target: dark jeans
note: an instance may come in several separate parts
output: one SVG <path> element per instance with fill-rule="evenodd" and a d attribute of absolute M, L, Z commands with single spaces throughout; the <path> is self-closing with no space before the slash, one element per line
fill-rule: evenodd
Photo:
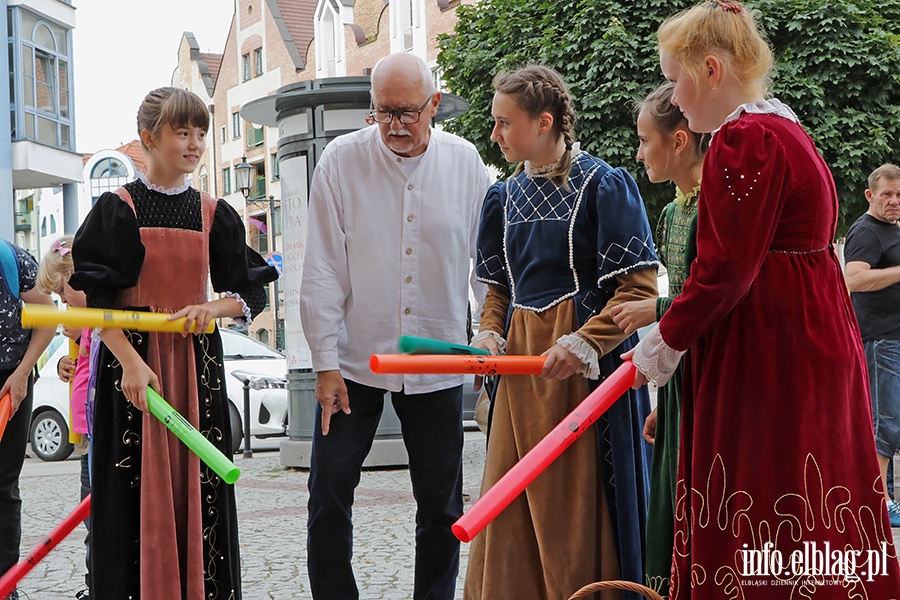
<path fill-rule="evenodd" d="M 392 403 L 401 423 L 402 435 L 409 457 L 409 470 L 414 496 L 417 502 L 415 568 L 413 599 L 418 600 L 453 600 L 459 565 L 459 542 L 449 528 L 463 512 L 462 491 L 462 454 L 463 434 L 461 408 L 462 390 L 461 386 L 426 394 L 408 395 L 402 392 L 391 394 Z M 383 409 L 385 391 L 346 380 L 352 414 L 338 413 L 332 416 L 329 434 L 324 437 L 321 432 L 321 407 L 317 406 L 309 482 L 308 569 L 313 597 L 322 600 L 357 600 L 359 595 L 351 564 L 352 550 L 352 507 L 354 492 L 360 481 L 361 466 L 371 447 Z M 402 592 L 393 589 L 390 594 L 400 597 Z"/>
<path fill-rule="evenodd" d="M 18 562 L 21 539 L 21 500 L 19 492 L 19 478 L 23 465 L 31 419 L 33 391 L 31 379 L 29 378 L 28 391 L 18 410 L 8 424 L 0 444 L 0 576 Z M 0 382 L 4 382 L 12 374 L 13 370 L 2 370 L 0 374 Z"/>
<path fill-rule="evenodd" d="M 81 489 L 80 496 L 82 501 L 91 492 L 90 481 L 90 459 L 89 454 L 85 454 L 80 457 L 81 465 L 81 470 L 80 477 Z M 84 522 L 87 532 L 84 541 L 86 547 L 85 560 L 86 569 L 85 574 L 85 585 L 89 590 L 91 586 L 90 563 L 90 525 L 91 519 L 89 514 Z"/>

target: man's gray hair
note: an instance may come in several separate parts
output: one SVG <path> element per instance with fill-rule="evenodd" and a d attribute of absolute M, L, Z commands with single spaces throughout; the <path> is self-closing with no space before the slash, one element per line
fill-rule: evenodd
<path fill-rule="evenodd" d="M 427 65 L 424 60 L 414 54 L 406 53 L 394 53 L 383 57 L 376 62 L 371 74 L 371 80 L 374 81 L 376 73 L 383 62 L 394 56 L 401 55 L 409 56 L 414 59 L 418 66 L 424 94 L 426 96 L 430 96 L 434 94 L 438 91 L 435 86 L 431 69 Z M 370 92 L 374 97 L 374 88 Z"/>
<path fill-rule="evenodd" d="M 896 181 L 900 180 L 900 167 L 890 163 L 886 163 L 874 170 L 869 176 L 867 181 L 869 190 L 875 191 L 879 180 L 883 178 L 892 181 Z"/>

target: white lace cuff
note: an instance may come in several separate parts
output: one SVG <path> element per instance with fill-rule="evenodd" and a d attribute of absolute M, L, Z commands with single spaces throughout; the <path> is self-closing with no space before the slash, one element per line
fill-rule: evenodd
<path fill-rule="evenodd" d="M 599 361 L 599 355 L 595 348 L 580 336 L 573 333 L 562 336 L 556 342 L 581 360 L 583 364 L 581 374 L 586 378 L 595 380 L 600 378 Z"/>
<path fill-rule="evenodd" d="M 470 343 L 473 344 L 479 341 L 492 337 L 499 347 L 500 352 L 505 352 L 506 346 L 506 340 L 496 332 L 485 330 L 483 330 L 474 336 Z"/>
<path fill-rule="evenodd" d="M 234 321 L 243 327 L 249 327 L 252 321 L 252 315 L 250 307 L 244 299 L 238 293 L 230 292 L 225 292 L 225 298 L 233 298 L 238 301 L 241 305 L 243 316 L 233 318 Z"/>
<path fill-rule="evenodd" d="M 663 386 L 670 380 L 681 359 L 685 352 L 676 350 L 667 345 L 661 335 L 657 323 L 637 345 L 634 350 L 633 361 L 635 367 L 657 386 Z"/>

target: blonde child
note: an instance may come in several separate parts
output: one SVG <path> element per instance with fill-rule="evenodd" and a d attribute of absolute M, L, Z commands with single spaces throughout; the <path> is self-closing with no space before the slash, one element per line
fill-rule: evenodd
<path fill-rule="evenodd" d="M 232 448 L 220 334 L 177 334 L 103 330 L 98 369 L 93 446 L 93 525 L 91 549 L 95 596 L 102 598 L 209 600 L 241 598 L 240 569 L 234 491 L 172 435 L 161 422 L 147 412 L 146 389 L 150 384 L 223 453 Z M 194 171 L 205 149 L 210 114 L 195 94 L 175 88 L 159 88 L 148 93 L 137 114 L 137 129 L 150 162 L 147 173 L 116 191 L 102 195 L 75 236 L 73 287 L 86 291 L 88 305 L 146 310 L 187 318 L 186 330 L 195 324 L 199 332 L 217 317 L 251 318 L 265 307 L 265 285 L 278 275 L 259 255 L 246 246 L 244 228 L 239 215 L 226 201 L 213 199 L 184 183 L 185 175 Z M 215 291 L 226 296 L 207 302 L 206 289 L 209 278 Z"/>
<path fill-rule="evenodd" d="M 693 131 L 713 134 L 703 168 L 697 232 L 697 254 L 682 292 L 632 354 L 639 371 L 636 383 L 666 383 L 686 350 L 676 505 L 671 597 L 676 599 L 763 598 L 893 598 L 900 587 L 900 575 L 877 467 L 862 343 L 833 243 L 839 213 L 833 178 L 811 139 L 787 105 L 765 96 L 773 56 L 753 16 L 740 2 L 705 2 L 666 20 L 658 31 L 661 72 L 674 85 L 673 97 Z M 812 560 L 826 553 L 826 563 Z"/>
<path fill-rule="evenodd" d="M 83 440 L 76 446 L 81 448 L 81 499 L 91 493 L 89 456 L 87 452 L 87 435 L 89 431 L 86 408 L 87 400 L 87 386 L 90 369 L 89 353 L 92 331 L 89 327 L 79 331 L 64 330 L 64 334 L 78 342 L 78 358 L 74 361 L 67 356 L 61 359 L 58 369 L 60 378 L 67 383 L 71 382 L 70 411 L 70 429 Z M 67 283 L 74 270 L 72 252 L 73 236 L 69 235 L 60 238 L 52 244 L 50 250 L 44 256 L 39 267 L 37 277 L 37 288 L 45 294 L 56 293 L 62 302 L 70 306 L 85 307 L 85 296 L 83 292 L 74 289 Z M 85 562 L 85 588 L 76 593 L 76 600 L 89 599 L 91 586 L 90 563 L 90 517 L 84 521 L 88 532 L 85 538 L 86 551 Z"/>

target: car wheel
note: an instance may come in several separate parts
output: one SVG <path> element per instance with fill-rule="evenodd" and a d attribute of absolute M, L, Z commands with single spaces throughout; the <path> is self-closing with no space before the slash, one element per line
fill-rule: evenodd
<path fill-rule="evenodd" d="M 233 453 L 237 453 L 241 447 L 243 439 L 242 420 L 239 412 L 235 406 L 229 401 L 230 422 L 232 438 Z"/>
<path fill-rule="evenodd" d="M 39 458 L 44 461 L 59 461 L 64 460 L 70 456 L 74 450 L 74 446 L 68 441 L 69 429 L 65 420 L 60 414 L 53 410 L 47 410 L 40 413 L 33 419 L 30 432 L 30 438 L 32 449 Z"/>

